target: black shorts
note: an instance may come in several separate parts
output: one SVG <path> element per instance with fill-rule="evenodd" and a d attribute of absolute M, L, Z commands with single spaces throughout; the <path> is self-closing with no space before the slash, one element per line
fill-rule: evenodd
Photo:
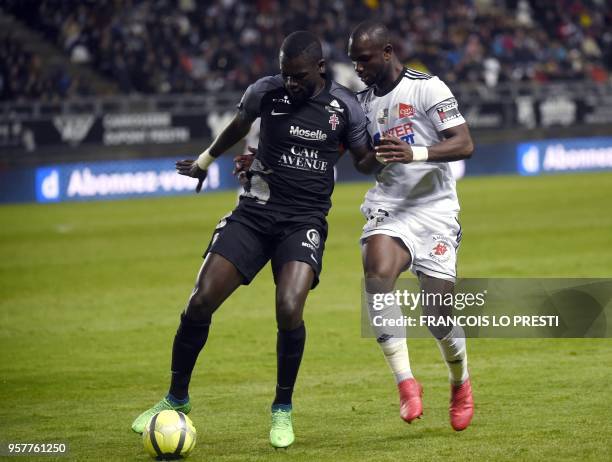
<path fill-rule="evenodd" d="M 244 284 L 248 285 L 270 259 L 275 277 L 284 264 L 291 261 L 300 261 L 309 264 L 315 273 L 312 289 L 319 283 L 319 276 L 322 270 L 322 260 L 327 234 L 327 223 L 324 214 L 298 215 L 246 206 L 242 202 L 235 210 L 221 219 L 214 232 L 209 245 L 205 252 L 204 257 L 210 252 L 218 254 L 230 261 L 244 277 Z"/>

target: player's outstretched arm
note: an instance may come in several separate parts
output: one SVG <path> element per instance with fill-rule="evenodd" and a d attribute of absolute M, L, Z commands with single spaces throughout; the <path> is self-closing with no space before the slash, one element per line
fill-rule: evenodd
<path fill-rule="evenodd" d="M 411 146 L 398 138 L 393 136 L 385 136 L 381 138 L 381 143 L 375 147 L 376 151 L 376 155 L 380 162 L 386 164 L 393 162 L 409 163 L 421 161 L 436 162 L 450 162 L 471 157 L 474 147 L 468 127 L 466 123 L 447 129 L 441 132 L 446 139 L 429 147 L 417 146 Z"/>
<path fill-rule="evenodd" d="M 199 179 L 196 189 L 196 193 L 200 192 L 203 183 L 206 178 L 208 168 L 214 160 L 229 149 L 246 136 L 250 128 L 252 123 L 255 119 L 244 110 L 240 109 L 229 124 L 223 130 L 212 143 L 196 160 L 188 159 L 175 162 L 176 169 L 179 174 Z"/>

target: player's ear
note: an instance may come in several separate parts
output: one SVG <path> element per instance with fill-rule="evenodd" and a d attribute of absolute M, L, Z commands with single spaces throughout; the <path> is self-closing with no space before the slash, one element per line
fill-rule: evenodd
<path fill-rule="evenodd" d="M 320 59 L 318 63 L 319 71 L 321 74 L 325 73 L 326 65 L 326 63 L 324 59 Z"/>
<path fill-rule="evenodd" d="M 393 53 L 393 46 L 389 43 L 385 45 L 383 49 L 383 57 L 385 61 L 389 61 L 390 60 Z"/>

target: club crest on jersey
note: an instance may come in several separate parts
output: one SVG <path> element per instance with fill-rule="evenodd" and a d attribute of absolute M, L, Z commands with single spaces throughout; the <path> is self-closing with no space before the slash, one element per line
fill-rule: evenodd
<path fill-rule="evenodd" d="M 315 249 L 318 249 L 320 245 L 320 235 L 317 229 L 311 229 L 307 231 L 306 236 L 309 242 L 313 245 Z"/>
<path fill-rule="evenodd" d="M 329 123 L 330 124 L 333 131 L 335 131 L 340 121 L 337 115 L 335 113 L 330 116 Z"/>
<path fill-rule="evenodd" d="M 442 263 L 446 262 L 450 259 L 452 255 L 452 251 L 453 247 L 451 242 L 447 238 L 437 235 L 432 236 L 433 244 L 431 248 L 430 247 L 429 257 L 435 261 Z"/>
<path fill-rule="evenodd" d="M 414 106 L 410 104 L 403 103 L 399 103 L 397 108 L 398 118 L 411 118 L 415 116 L 416 114 L 416 110 Z"/>

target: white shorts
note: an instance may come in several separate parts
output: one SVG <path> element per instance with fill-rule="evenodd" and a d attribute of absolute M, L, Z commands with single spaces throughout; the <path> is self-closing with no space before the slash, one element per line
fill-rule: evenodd
<path fill-rule="evenodd" d="M 367 220 L 361 236 L 361 244 L 368 237 L 375 234 L 383 234 L 399 238 L 410 252 L 412 259 L 409 270 L 416 275 L 420 272 L 432 277 L 455 282 L 456 274 L 457 251 L 461 238 L 461 227 L 456 215 L 446 215 L 430 211 L 424 207 L 416 207 L 401 211 L 386 210 L 384 205 L 374 204 L 365 202 L 361 207 L 361 212 Z"/>

